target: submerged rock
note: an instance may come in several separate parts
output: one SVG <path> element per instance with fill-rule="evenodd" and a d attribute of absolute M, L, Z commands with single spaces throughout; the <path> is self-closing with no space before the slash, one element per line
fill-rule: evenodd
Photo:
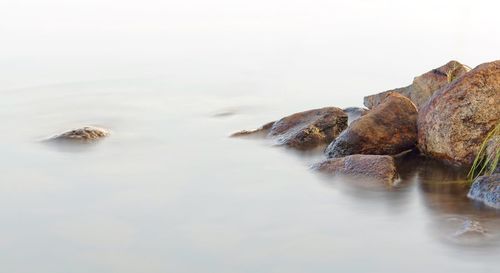
<path fill-rule="evenodd" d="M 329 158 L 339 157 L 356 154 L 395 155 L 414 147 L 417 139 L 417 129 L 416 125 L 417 115 L 417 110 L 414 104 L 407 98 L 397 93 L 390 93 L 382 103 L 370 111 L 365 115 L 356 120 L 333 142 L 328 147 L 325 152 Z"/>
<path fill-rule="evenodd" d="M 466 219 L 462 224 L 458 230 L 452 235 L 455 237 L 461 238 L 480 237 L 484 237 L 487 233 L 486 229 L 485 229 L 479 221 L 470 219 Z"/>
<path fill-rule="evenodd" d="M 486 135 L 498 124 L 500 117 L 500 60 L 489 63 L 482 64 L 444 88 L 439 90 L 420 111 L 418 117 L 418 146 L 421 152 L 429 156 L 457 165 L 471 165 Z"/>
<path fill-rule="evenodd" d="M 364 98 L 364 105 L 370 109 L 380 104 L 389 93 L 394 92 L 399 93 L 412 100 L 419 109 L 430 99 L 434 92 L 447 85 L 454 80 L 468 72 L 470 68 L 456 61 L 451 61 L 440 67 L 414 78 L 413 83 L 406 87 L 399 88 L 368 96 Z"/>
<path fill-rule="evenodd" d="M 481 201 L 486 205 L 500 210 L 500 174 L 494 174 L 489 176 L 481 176 L 475 179 L 468 194 L 468 197 L 474 200 Z"/>
<path fill-rule="evenodd" d="M 244 131 L 238 132 L 232 135 L 233 137 L 251 135 L 259 133 L 263 133 L 276 140 L 278 144 L 302 150 L 314 148 L 318 146 L 327 144 L 334 140 L 347 126 L 348 117 L 341 109 L 334 107 L 327 107 L 316 109 L 297 113 L 283 118 L 275 122 L 271 122 L 256 130 L 250 131 Z"/>
<path fill-rule="evenodd" d="M 340 158 L 328 159 L 313 166 L 313 169 L 328 173 L 345 175 L 363 179 L 371 179 L 389 184 L 392 184 L 397 177 L 397 173 L 394 159 L 390 156 L 376 155 L 361 155 L 352 155 Z"/>
<path fill-rule="evenodd" d="M 57 140 L 80 141 L 86 142 L 93 141 L 103 138 L 109 135 L 108 131 L 102 128 L 88 126 L 80 128 L 71 130 L 55 136 L 48 140 L 53 140 L 57 141 Z"/>

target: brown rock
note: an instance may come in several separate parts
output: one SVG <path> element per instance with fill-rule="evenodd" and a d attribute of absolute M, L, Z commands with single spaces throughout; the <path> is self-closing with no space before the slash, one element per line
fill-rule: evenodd
<path fill-rule="evenodd" d="M 283 118 L 276 122 L 266 124 L 259 129 L 251 131 L 242 131 L 234 134 L 231 136 L 239 136 L 252 135 L 256 133 L 267 133 L 267 136 L 276 139 L 278 144 L 304 150 L 314 148 L 318 146 L 327 144 L 334 140 L 347 126 L 348 117 L 341 109 L 334 107 L 326 107 L 324 108 L 311 110 L 297 113 Z"/>
<path fill-rule="evenodd" d="M 109 136 L 109 132 L 104 129 L 96 127 L 92 127 L 89 126 L 76 129 L 71 130 L 55 136 L 50 139 L 51 140 L 61 140 L 82 141 L 84 142 L 97 140 L 104 137 Z"/>
<path fill-rule="evenodd" d="M 434 92 L 447 85 L 470 70 L 467 66 L 463 65 L 456 61 L 451 61 L 440 67 L 414 78 L 413 83 L 408 86 L 387 91 L 377 94 L 365 97 L 364 102 L 365 106 L 371 109 L 372 108 L 381 103 L 388 93 L 393 92 L 399 93 L 412 100 L 419 110 L 430 98 Z"/>
<path fill-rule="evenodd" d="M 500 60 L 489 63 L 482 64 L 444 88 L 439 90 L 420 111 L 418 118 L 418 148 L 426 155 L 457 165 L 471 165 L 479 149 L 487 134 L 498 124 L 500 117 Z"/>
<path fill-rule="evenodd" d="M 417 139 L 417 129 L 416 125 L 417 115 L 417 110 L 414 104 L 407 98 L 397 93 L 392 93 L 379 105 L 370 111 L 365 115 L 356 120 L 333 142 L 326 148 L 326 153 L 329 158 L 357 154 L 394 155 L 413 148 Z"/>
<path fill-rule="evenodd" d="M 317 164 L 313 168 L 320 171 L 333 174 L 338 174 L 350 176 L 354 176 L 356 178 L 367 179 L 371 179 L 389 184 L 393 184 L 393 183 L 397 177 L 397 173 L 394 160 L 391 156 L 373 155 L 352 155 L 340 158 L 329 159 Z"/>

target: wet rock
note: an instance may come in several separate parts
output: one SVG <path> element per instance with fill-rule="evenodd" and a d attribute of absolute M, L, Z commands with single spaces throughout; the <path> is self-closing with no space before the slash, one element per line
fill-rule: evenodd
<path fill-rule="evenodd" d="M 233 134 L 233 136 L 239 136 L 252 135 L 258 133 L 267 133 L 267 136 L 276 140 L 278 144 L 302 150 L 310 149 L 327 144 L 334 140 L 347 126 L 348 117 L 341 109 L 334 107 L 325 107 L 327 108 L 316 109 L 297 113 L 283 118 L 275 122 L 267 124 L 257 130 L 249 131 L 243 131 Z"/>
<path fill-rule="evenodd" d="M 348 116 L 348 124 L 352 124 L 351 123 L 367 113 L 368 113 L 369 110 L 365 108 L 357 107 L 347 107 L 349 108 L 344 108 L 343 110 Z"/>
<path fill-rule="evenodd" d="M 390 156 L 374 155 L 352 155 L 339 158 L 328 159 L 313 166 L 313 168 L 322 172 L 352 176 L 362 179 L 370 179 L 383 182 L 389 184 L 393 184 L 393 183 L 397 177 L 397 173 L 394 159 Z"/>
<path fill-rule="evenodd" d="M 425 106 L 421 108 L 418 117 L 418 147 L 423 154 L 457 165 L 471 165 L 479 149 L 487 134 L 498 124 L 500 117 L 500 60 L 490 63 L 482 64 L 435 93 Z"/>
<path fill-rule="evenodd" d="M 393 92 L 400 93 L 414 102 L 418 109 L 419 109 L 428 101 L 435 91 L 447 85 L 470 70 L 468 67 L 456 61 L 451 61 L 440 67 L 414 78 L 413 83 L 408 86 L 387 91 L 377 94 L 365 97 L 364 100 L 364 105 L 370 109 L 380 104 L 389 93 Z"/>
<path fill-rule="evenodd" d="M 494 174 L 489 176 L 481 176 L 475 179 L 473 183 L 467 196 L 472 199 L 483 202 L 486 205 L 500 210 L 500 174 Z"/>
<path fill-rule="evenodd" d="M 356 154 L 395 155 L 414 147 L 417 139 L 417 129 L 416 125 L 417 115 L 417 110 L 414 104 L 407 98 L 397 93 L 392 93 L 379 105 L 355 121 L 329 145 L 325 152 L 329 158 L 339 157 Z"/>
<path fill-rule="evenodd" d="M 97 140 L 105 137 L 109 135 L 108 131 L 102 128 L 88 126 L 80 128 L 71 130 L 55 136 L 49 139 L 50 140 L 56 141 L 60 140 L 75 141 L 88 142 Z"/>

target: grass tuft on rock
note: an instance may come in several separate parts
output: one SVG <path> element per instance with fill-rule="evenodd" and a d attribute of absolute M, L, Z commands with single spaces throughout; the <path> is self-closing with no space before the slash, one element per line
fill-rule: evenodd
<path fill-rule="evenodd" d="M 496 137 L 500 136 L 500 123 L 498 123 L 492 131 L 490 131 L 484 140 L 480 148 L 471 168 L 467 176 L 467 177 L 471 183 L 476 177 L 483 175 L 490 175 L 496 170 L 499 160 L 500 154 L 500 150 L 497 148 L 495 152 L 488 154 L 487 149 L 488 142 L 492 139 Z"/>

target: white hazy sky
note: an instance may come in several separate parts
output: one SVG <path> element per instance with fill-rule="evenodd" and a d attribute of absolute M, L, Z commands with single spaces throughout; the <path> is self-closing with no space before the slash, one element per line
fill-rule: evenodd
<path fill-rule="evenodd" d="M 372 89 L 393 87 L 408 83 L 412 77 L 442 64 L 451 59 L 456 59 L 470 66 L 500 58 L 500 1 L 428 0 L 401 1 L 379 0 L 254 0 L 250 1 L 230 0 L 119 0 L 0 0 L 0 90 L 21 87 L 64 82 L 134 77 L 151 77 L 174 73 L 190 74 L 194 77 L 206 74 L 235 75 L 248 72 L 271 71 L 292 79 L 301 74 L 307 80 L 328 84 L 320 79 L 336 77 L 359 81 L 370 75 Z"/>

